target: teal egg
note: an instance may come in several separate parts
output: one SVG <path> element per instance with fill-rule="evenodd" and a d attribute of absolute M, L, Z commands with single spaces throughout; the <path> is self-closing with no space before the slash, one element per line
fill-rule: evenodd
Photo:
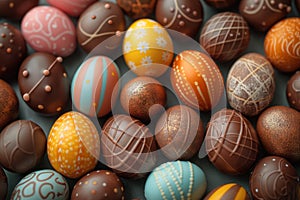
<path fill-rule="evenodd" d="M 174 199 L 191 200 L 198 200 L 202 198 L 206 190 L 207 184 L 206 177 L 203 171 L 196 165 L 190 162 L 186 161 L 174 161 L 165 163 L 154 169 L 147 179 L 145 186 L 145 196 L 147 200 L 170 200 Z"/>

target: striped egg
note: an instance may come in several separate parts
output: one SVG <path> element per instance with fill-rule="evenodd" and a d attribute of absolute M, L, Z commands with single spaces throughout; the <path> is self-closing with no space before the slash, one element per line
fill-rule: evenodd
<path fill-rule="evenodd" d="M 165 163 L 154 169 L 147 179 L 145 186 L 145 195 L 146 199 L 164 200 L 169 199 L 199 200 L 204 195 L 207 185 L 205 174 L 203 172 L 198 166 L 190 162 L 186 161 L 174 161 Z"/>
<path fill-rule="evenodd" d="M 246 200 L 250 200 L 250 197 L 245 189 L 246 188 L 244 188 L 238 184 L 234 183 L 227 183 L 229 184 L 222 185 L 216 188 L 209 193 L 204 199 L 205 200 Z"/>
<path fill-rule="evenodd" d="M 71 111 L 64 114 L 57 119 L 53 125 L 51 129 L 48 137 L 47 148 L 47 152 L 49 160 L 53 168 L 60 173 L 67 177 L 72 178 L 78 178 L 90 171 L 96 166 L 99 157 L 100 151 L 100 140 L 97 129 L 91 120 L 82 114 L 78 112 Z"/>
<path fill-rule="evenodd" d="M 116 99 L 112 97 L 113 92 L 115 87 L 117 87 L 115 91 L 119 91 L 118 86 L 118 81 L 120 77 L 120 73 L 118 67 L 113 60 L 107 57 L 103 56 L 95 56 L 90 58 L 83 62 L 76 72 L 73 78 L 71 88 L 71 95 L 74 106 L 81 112 L 92 117 L 96 116 L 100 117 L 104 116 L 110 112 L 114 104 Z"/>
<path fill-rule="evenodd" d="M 140 19 L 131 24 L 131 25 L 126 32 L 123 43 L 123 56 L 125 61 L 128 66 L 133 72 L 139 76 L 147 76 L 156 77 L 160 76 L 165 73 L 169 66 L 172 62 L 173 56 L 173 44 L 170 36 L 164 27 L 163 27 L 157 22 L 153 20 L 149 19 Z"/>
<path fill-rule="evenodd" d="M 203 111 L 208 111 L 212 109 L 220 100 L 224 91 L 224 84 L 223 77 L 218 67 L 215 63 L 210 57 L 203 53 L 193 50 L 186 50 L 177 55 L 173 63 L 173 67 L 171 71 L 171 83 L 177 96 L 182 102 L 191 107 Z"/>

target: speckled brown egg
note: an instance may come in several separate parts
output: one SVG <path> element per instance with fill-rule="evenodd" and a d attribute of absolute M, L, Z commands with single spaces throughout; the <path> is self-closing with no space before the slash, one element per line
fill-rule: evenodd
<path fill-rule="evenodd" d="M 117 3 L 128 16 L 134 19 L 143 18 L 144 18 L 150 15 L 153 11 L 156 5 L 156 0 L 117 0 Z"/>
<path fill-rule="evenodd" d="M 300 71 L 297 71 L 289 80 L 287 85 L 286 92 L 287 98 L 290 105 L 292 107 L 300 111 Z"/>
<path fill-rule="evenodd" d="M 299 143 L 300 139 L 300 113 L 294 109 L 284 106 L 273 106 L 264 111 L 259 117 L 257 123 L 257 129 L 258 135 L 263 146 L 268 153 L 284 157 L 292 161 L 300 161 L 300 147 Z"/>
<path fill-rule="evenodd" d="M 96 170 L 98 171 L 94 171 L 87 174 L 79 180 L 77 182 L 73 189 L 71 197 L 71 200 L 123 200 L 125 199 L 124 194 L 124 188 L 123 184 L 116 174 L 113 172 L 106 170 Z"/>
<path fill-rule="evenodd" d="M 220 10 L 225 10 L 234 6 L 237 4 L 238 0 L 204 0 L 208 5 Z"/>
<path fill-rule="evenodd" d="M 160 108 L 165 106 L 167 97 L 166 92 L 164 88 L 161 83 L 154 79 L 149 77 L 145 77 L 137 77 L 133 79 L 126 84 L 121 91 L 120 98 L 121 104 L 124 110 L 132 116 L 144 122 L 149 122 L 150 118 L 156 115 L 160 112 Z"/>

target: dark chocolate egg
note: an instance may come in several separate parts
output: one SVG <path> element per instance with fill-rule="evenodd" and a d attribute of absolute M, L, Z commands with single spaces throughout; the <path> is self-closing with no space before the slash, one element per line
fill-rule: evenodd
<path fill-rule="evenodd" d="M 79 45 L 87 52 L 91 51 L 98 45 L 105 40 L 114 35 L 118 35 L 125 30 L 126 26 L 124 15 L 118 5 L 114 4 L 116 3 L 102 1 L 100 2 L 96 2 L 87 8 L 80 16 L 77 26 L 77 37 Z"/>
<path fill-rule="evenodd" d="M 19 102 L 15 92 L 11 86 L 7 83 L 4 81 L 0 79 L 0 124 L 0 130 L 3 128 L 10 122 L 17 118 L 19 111 Z"/>
<path fill-rule="evenodd" d="M 203 48 L 209 53 L 212 58 L 221 62 L 226 62 L 231 60 L 235 58 L 247 48 L 250 40 L 250 31 L 247 23 L 240 14 L 231 12 L 222 12 L 212 16 L 204 25 L 201 32 L 199 41 Z"/>
<path fill-rule="evenodd" d="M 176 160 L 178 159 L 183 160 L 187 160 L 193 157 L 199 150 L 202 144 L 204 137 L 204 130 L 202 122 L 198 113 L 191 108 L 183 105 L 178 105 L 170 108 L 160 117 L 156 125 L 155 132 L 155 137 L 158 144 L 163 153 L 168 159 L 172 160 Z"/>
<path fill-rule="evenodd" d="M 240 200 L 250 200 L 250 197 L 247 192 L 245 188 L 238 184 L 234 183 L 229 183 L 220 186 L 211 191 L 203 200 L 233 200 L 231 199 Z"/>
<path fill-rule="evenodd" d="M 101 139 L 101 145 L 102 155 L 105 161 L 104 164 L 111 168 L 121 176 L 129 178 L 139 178 L 143 177 L 155 167 L 157 158 L 155 152 L 157 148 L 156 143 L 154 137 L 148 128 L 138 120 L 134 119 L 129 116 L 125 115 L 115 115 L 107 120 L 103 128 Z"/>
<path fill-rule="evenodd" d="M 287 85 L 286 92 L 287 98 L 290 105 L 292 107 L 300 111 L 300 71 L 297 71 L 289 80 Z"/>
<path fill-rule="evenodd" d="M 12 172 L 23 173 L 27 172 L 35 167 L 39 164 L 43 157 L 46 150 L 46 136 L 40 126 L 33 122 L 28 120 L 18 120 L 5 127 L 2 131 L 0 135 L 0 161 L 1 165 Z"/>
<path fill-rule="evenodd" d="M 260 160 L 256 166 L 255 166 L 254 170 L 251 175 L 249 184 L 251 193 L 254 200 L 262 200 L 260 199 L 267 200 L 294 200 L 298 199 L 297 196 L 297 185 L 299 185 L 299 177 L 295 168 L 285 159 L 281 157 L 275 156 L 269 156 Z"/>
<path fill-rule="evenodd" d="M 125 199 L 124 194 L 124 188 L 123 184 L 116 174 L 110 171 L 106 170 L 96 170 L 98 171 L 94 171 L 87 174 L 79 180 L 77 182 L 73 189 L 71 197 L 71 200 L 123 200 Z"/>
<path fill-rule="evenodd" d="M 205 140 L 206 145 L 206 149 L 209 159 L 213 164 L 216 168 L 223 172 L 228 174 L 237 175 L 247 173 L 252 166 L 256 160 L 258 153 L 259 143 L 257 135 L 255 130 L 250 122 L 244 117 L 239 113 L 233 110 L 227 109 L 222 109 L 222 110 L 214 114 L 209 122 Z"/>
<path fill-rule="evenodd" d="M 132 116 L 144 122 L 149 122 L 150 118 L 156 116 L 161 110 L 160 108 L 165 106 L 166 102 L 166 92 L 164 88 L 161 83 L 154 79 L 153 78 L 141 76 L 142 77 L 137 77 L 131 80 L 127 83 L 125 85 L 121 91 L 120 98 L 121 104 L 124 110 Z"/>
<path fill-rule="evenodd" d="M 260 0 L 262 1 L 256 0 L 241 0 L 239 7 L 239 11 L 240 13 L 249 24 L 253 26 L 256 30 L 261 31 L 265 31 L 269 29 L 273 24 L 279 21 L 283 18 L 289 13 L 290 13 L 292 9 L 291 6 L 291 0 Z"/>
<path fill-rule="evenodd" d="M 117 3 L 128 16 L 134 19 L 143 18 L 149 16 L 153 11 L 156 5 L 156 0 L 117 0 Z"/>
<path fill-rule="evenodd" d="M 25 14 L 28 11 L 32 8 L 38 5 L 39 1 L 40 0 L 1 0 L 0 3 L 0 17 L 3 17 L 15 20 L 20 20 Z"/>
<path fill-rule="evenodd" d="M 162 25 L 167 28 L 180 32 L 189 36 L 194 37 L 198 32 L 200 27 L 203 20 L 203 10 L 201 2 L 198 0 L 158 0 L 156 8 L 156 20 Z"/>
<path fill-rule="evenodd" d="M 298 10 L 299 13 L 300 11 L 300 0 L 295 0 L 297 10 Z"/>
<path fill-rule="evenodd" d="M 3 169 L 0 166 L 0 199 L 6 199 L 6 197 L 8 189 L 8 182 L 7 177 Z"/>
<path fill-rule="evenodd" d="M 266 151 L 273 155 L 284 157 L 293 161 L 300 161 L 300 147 L 299 143 L 300 139 L 300 112 L 288 107 L 284 106 L 273 106 L 264 111 L 259 117 L 257 121 L 257 129 L 258 135 L 262 144 Z"/>
<path fill-rule="evenodd" d="M 254 116 L 258 114 L 270 104 L 274 96 L 275 90 L 275 77 L 273 68 L 270 62 L 263 56 L 259 54 L 255 53 L 249 53 L 239 58 L 235 63 L 234 63 L 229 72 L 227 78 L 227 98 L 229 103 L 231 107 L 245 115 L 250 116 Z"/>
<path fill-rule="evenodd" d="M 24 39 L 20 31 L 13 26 L 7 23 L 0 23 L 0 61 L 1 59 L 0 68 L 0 78 L 1 78 L 7 81 L 11 81 L 12 78 L 16 78 L 17 76 L 19 66 L 26 56 L 27 52 L 26 44 Z M 1 3 L 0 4 L 0 8 L 2 8 Z"/>
<path fill-rule="evenodd" d="M 61 57 L 56 57 L 50 54 L 46 53 L 39 52 L 31 55 L 24 60 L 19 70 L 18 81 L 19 86 L 22 97 L 29 107 L 37 112 L 45 114 L 52 115 L 59 114 L 66 106 L 68 102 L 69 98 L 69 81 L 67 77 L 67 74 L 63 66 L 61 65 L 62 59 Z"/>
<path fill-rule="evenodd" d="M 208 5 L 213 7 L 217 9 L 223 10 L 234 7 L 237 4 L 238 0 L 204 0 Z"/>

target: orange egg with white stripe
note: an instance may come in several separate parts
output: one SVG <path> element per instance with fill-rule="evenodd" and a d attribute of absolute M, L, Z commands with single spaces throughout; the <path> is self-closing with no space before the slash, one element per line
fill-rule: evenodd
<path fill-rule="evenodd" d="M 201 52 L 193 50 L 186 50 L 177 55 L 173 63 L 173 67 L 171 73 L 171 83 L 174 90 L 176 94 L 182 102 L 189 106 L 202 111 L 208 111 L 212 109 L 220 100 L 223 94 L 224 90 L 224 82 L 223 77 L 218 67 L 212 59 L 207 55 Z"/>
<path fill-rule="evenodd" d="M 246 190 L 241 185 L 234 183 L 230 183 L 218 187 L 211 191 L 204 199 L 205 200 L 250 200 L 250 198 Z"/>
<path fill-rule="evenodd" d="M 47 152 L 49 160 L 53 168 L 60 173 L 65 176 L 71 178 L 78 178 L 90 171 L 93 170 L 97 163 L 99 157 L 100 151 L 100 140 L 98 132 L 95 126 L 91 120 L 82 114 L 78 112 L 71 111 L 64 114 L 57 119 L 53 125 L 51 129 L 48 137 L 47 146 Z"/>

